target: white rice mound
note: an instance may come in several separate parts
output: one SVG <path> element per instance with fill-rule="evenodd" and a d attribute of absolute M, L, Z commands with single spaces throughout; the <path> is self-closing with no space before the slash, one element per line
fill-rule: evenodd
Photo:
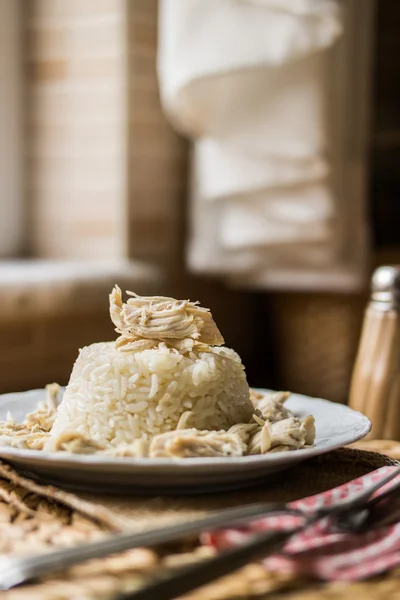
<path fill-rule="evenodd" d="M 157 347 L 139 352 L 132 351 L 122 352 L 116 349 L 115 342 L 94 343 L 80 350 L 51 432 L 52 438 L 67 432 L 77 432 L 102 444 L 113 447 L 139 439 L 148 440 L 158 434 L 175 429 L 182 414 L 187 411 L 192 411 L 185 426 L 213 430 L 227 429 L 234 424 L 249 422 L 254 411 L 249 395 L 249 389 L 241 359 L 233 350 L 223 347 L 210 347 L 210 351 L 194 351 L 184 355 L 162 343 Z"/>

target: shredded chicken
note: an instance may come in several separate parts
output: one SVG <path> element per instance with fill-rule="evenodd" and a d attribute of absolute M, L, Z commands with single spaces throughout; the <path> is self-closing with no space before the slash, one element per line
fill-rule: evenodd
<path fill-rule="evenodd" d="M 248 424 L 242 423 L 237 424 L 229 428 L 228 433 L 239 436 L 244 445 L 248 445 L 253 435 L 258 431 L 260 427 L 256 422 L 253 422 Z"/>
<path fill-rule="evenodd" d="M 147 348 L 151 348 L 162 342 L 181 351 L 188 352 L 197 344 L 219 346 L 223 344 L 224 340 L 209 310 L 198 305 L 198 303 L 187 300 L 178 300 L 166 297 L 141 297 L 131 292 L 126 293 L 131 296 L 125 304 L 122 299 L 122 293 L 119 287 L 115 286 L 110 296 L 110 316 L 120 336 L 116 343 L 120 350 L 132 350 L 141 351 Z"/>
<path fill-rule="evenodd" d="M 44 401 L 40 403 L 37 410 L 31 413 L 27 414 L 24 423 L 29 430 L 32 431 L 39 430 L 49 432 L 53 425 L 55 419 L 61 388 L 57 383 L 53 383 L 46 386 L 46 397 Z"/>
<path fill-rule="evenodd" d="M 46 444 L 44 449 L 47 451 L 64 451 L 76 454 L 94 454 L 101 450 L 104 450 L 104 447 L 93 440 L 85 437 L 78 433 L 74 432 L 66 432 L 55 438 L 50 438 Z"/>
<path fill-rule="evenodd" d="M 292 416 L 279 421 L 266 421 L 260 429 L 251 438 L 248 445 L 248 454 L 261 454 L 272 450 L 277 451 L 275 448 L 298 449 L 314 443 L 315 435 L 315 428 L 314 419 L 311 415 L 302 420 Z"/>
<path fill-rule="evenodd" d="M 21 449 L 42 450 L 50 436 L 50 431 L 54 422 L 59 399 L 60 387 L 57 383 L 46 385 L 46 397 L 44 401 L 40 403 L 35 411 L 26 415 L 24 422 L 21 424 L 16 424 L 11 414 L 6 422 L 0 422 L 0 444 Z"/>
<path fill-rule="evenodd" d="M 315 420 L 313 416 L 309 414 L 302 422 L 301 427 L 304 433 L 305 437 L 305 445 L 313 445 L 315 440 L 316 432 L 315 424 Z"/>
<path fill-rule="evenodd" d="M 0 425 L 0 445 L 8 446 L 13 448 L 37 450 L 43 450 L 46 442 L 50 436 L 47 432 L 40 432 L 33 433 L 26 429 L 18 430 L 10 427 L 6 427 L 2 422 Z"/>
<path fill-rule="evenodd" d="M 261 427 L 260 425 L 251 437 L 250 437 L 247 448 L 247 454 L 250 455 L 260 454 L 264 454 L 271 450 L 271 439 L 270 426 L 269 422 L 265 422 Z"/>
<path fill-rule="evenodd" d="M 312 445 L 315 439 L 315 422 L 311 415 L 302 420 L 295 417 L 282 405 L 289 395 L 286 391 L 269 396 L 251 391 L 251 398 L 256 409 L 252 422 L 235 424 L 226 431 L 198 430 L 190 427 L 191 411 L 187 411 L 182 414 L 176 430 L 157 435 L 149 443 L 139 439 L 130 444 L 122 444 L 115 448 L 106 448 L 95 441 L 75 432 L 64 433 L 56 438 L 51 438 L 49 433 L 54 421 L 61 388 L 56 384 L 50 384 L 47 388 L 47 396 L 44 402 L 40 403 L 37 410 L 27 415 L 23 424 L 16 424 L 10 414 L 7 421 L 0 424 L 0 443 L 16 448 L 53 451 L 62 451 L 77 454 L 92 454 L 97 453 L 109 456 L 143 458 L 147 457 L 160 458 L 222 457 L 263 454 L 298 449 Z"/>
<path fill-rule="evenodd" d="M 290 394 L 289 392 L 279 392 L 269 395 L 262 394 L 255 392 L 253 392 L 250 397 L 251 400 L 258 411 L 264 420 L 273 422 L 289 418 L 291 416 L 291 412 L 284 406 L 284 402 L 289 398 Z"/>
<path fill-rule="evenodd" d="M 147 441 L 141 440 L 136 440 L 130 444 L 121 444 L 114 448 L 107 449 L 101 452 L 101 454 L 116 457 L 125 457 L 144 458 L 148 456 L 149 452 L 149 445 Z"/>
<path fill-rule="evenodd" d="M 314 442 L 315 432 L 314 419 L 310 416 L 306 417 L 303 421 L 292 416 L 284 420 L 271 422 L 267 421 L 263 422 L 255 415 L 253 424 L 238 424 L 232 427 L 227 431 L 201 431 L 194 429 L 179 429 L 156 436 L 151 440 L 149 453 L 151 457 L 162 457 L 179 458 L 213 456 L 241 456 L 245 454 L 253 455 L 301 448 Z"/>
<path fill-rule="evenodd" d="M 186 429 L 167 432 L 154 437 L 150 444 L 149 456 L 156 458 L 179 458 L 202 457 L 216 457 L 241 456 L 245 453 L 246 446 L 239 435 L 230 433 L 225 431 L 200 431 L 196 429 Z"/>
<path fill-rule="evenodd" d="M 306 432 L 302 425 L 302 421 L 294 417 L 289 417 L 289 418 L 279 421 L 270 424 L 271 446 L 272 447 L 283 445 L 296 448 L 304 447 L 305 443 Z"/>
<path fill-rule="evenodd" d="M 294 449 L 293 447 L 285 445 L 279 445 L 272 448 L 269 451 L 269 453 L 276 453 L 284 451 L 290 451 Z"/>

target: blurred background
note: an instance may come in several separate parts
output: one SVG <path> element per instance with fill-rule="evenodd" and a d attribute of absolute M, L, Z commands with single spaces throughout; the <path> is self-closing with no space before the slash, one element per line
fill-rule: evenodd
<path fill-rule="evenodd" d="M 398 50 L 399 3 L 388 0 L 164 0 L 0 0 L 0 392 L 38 387 L 55 380 L 65 385 L 80 346 L 115 337 L 108 313 L 108 294 L 114 284 L 144 295 L 158 294 L 197 300 L 210 308 L 228 344 L 241 353 L 251 385 L 288 389 L 346 403 L 371 272 L 377 264 L 400 261 L 400 100 Z"/>

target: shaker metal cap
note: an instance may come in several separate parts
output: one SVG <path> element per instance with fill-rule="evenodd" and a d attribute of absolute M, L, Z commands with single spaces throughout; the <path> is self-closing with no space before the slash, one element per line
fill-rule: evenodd
<path fill-rule="evenodd" d="M 381 266 L 374 271 L 372 279 L 372 301 L 389 302 L 399 304 L 400 302 L 400 265 L 392 265 L 388 266 Z"/>

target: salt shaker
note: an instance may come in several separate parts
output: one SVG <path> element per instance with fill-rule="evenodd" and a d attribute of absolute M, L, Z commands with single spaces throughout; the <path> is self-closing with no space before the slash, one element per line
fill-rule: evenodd
<path fill-rule="evenodd" d="M 368 438 L 400 440 L 400 265 L 395 266 L 382 266 L 376 269 L 372 278 L 372 288 L 370 301 L 365 312 L 362 332 L 351 383 L 349 404 L 353 408 L 363 413 L 371 420 L 372 428 Z"/>

